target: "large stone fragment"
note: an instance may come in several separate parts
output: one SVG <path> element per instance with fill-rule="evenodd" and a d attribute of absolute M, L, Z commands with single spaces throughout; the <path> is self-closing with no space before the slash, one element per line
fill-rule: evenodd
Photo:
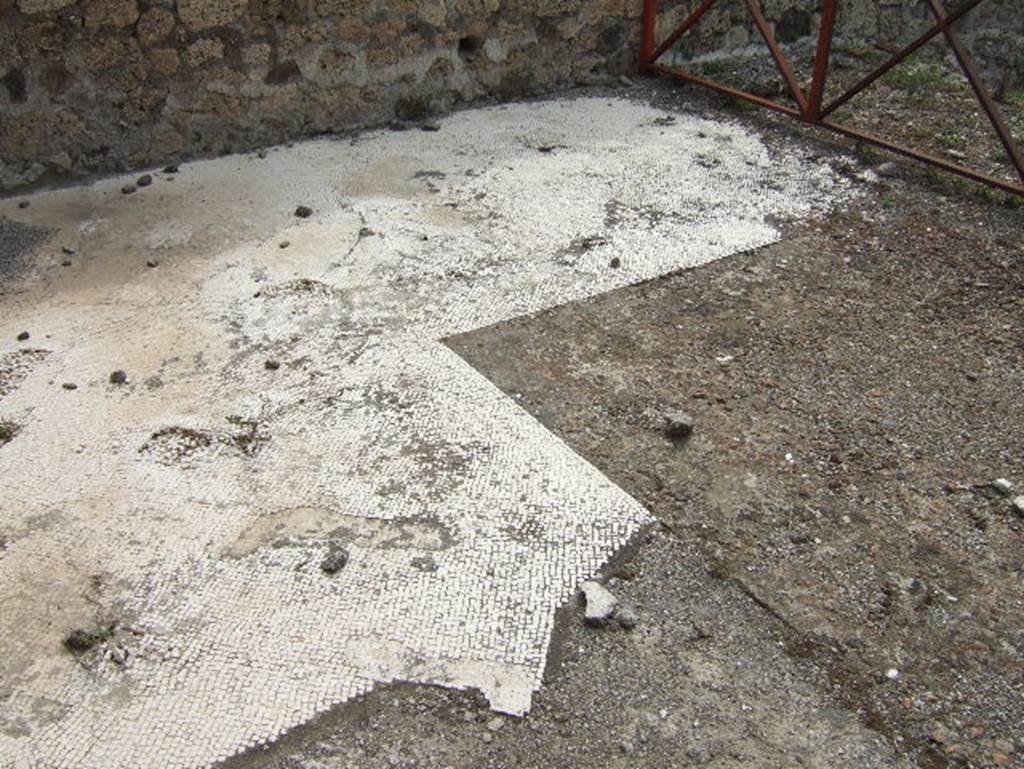
<path fill-rule="evenodd" d="M 74 4 L 75 0 L 19 0 L 18 6 L 21 11 L 26 14 L 35 14 L 49 12 L 61 9 Z"/>
<path fill-rule="evenodd" d="M 245 11 L 247 4 L 246 0 L 179 0 L 178 10 L 181 21 L 189 31 L 195 32 L 214 27 L 230 24 L 241 16 Z"/>
<path fill-rule="evenodd" d="M 611 618 L 618 602 L 614 595 L 598 582 L 594 581 L 587 581 L 580 586 L 585 599 L 585 622 L 590 625 L 599 626 L 605 625 Z"/>
<path fill-rule="evenodd" d="M 140 17 L 137 28 L 137 35 L 141 43 L 148 45 L 158 42 L 166 38 L 175 27 L 175 18 L 171 12 L 163 8 L 153 7 L 148 10 Z"/>
<path fill-rule="evenodd" d="M 105 27 L 123 28 L 133 25 L 139 17 L 138 5 L 135 0 L 90 0 L 86 6 L 85 13 L 85 24 L 88 29 L 97 29 Z"/>

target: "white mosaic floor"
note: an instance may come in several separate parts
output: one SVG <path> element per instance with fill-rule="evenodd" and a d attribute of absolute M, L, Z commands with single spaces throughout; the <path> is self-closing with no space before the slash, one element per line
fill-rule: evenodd
<path fill-rule="evenodd" d="M 826 211 L 843 186 L 828 169 L 794 153 L 771 157 L 758 139 L 735 126 L 663 114 L 632 102 L 596 98 L 466 111 L 444 121 L 441 132 L 374 132 L 350 141 L 315 141 L 273 151 L 264 159 L 233 157 L 191 164 L 130 196 L 118 192 L 125 179 L 34 196 L 28 209 L 0 200 L 0 216 L 58 231 L 0 300 L 0 416 L 22 426 L 0 454 L 0 766 L 90 769 L 203 767 L 263 743 L 382 682 L 401 680 L 480 688 L 497 710 L 524 714 L 539 683 L 556 608 L 646 521 L 645 511 L 443 345 L 444 336 L 593 295 L 774 241 L 770 217 L 803 217 Z M 111 638 L 78 659 L 61 646 L 70 629 L 117 621 Z M 319 569 L 325 554 L 343 544 L 350 562 L 333 576 Z M 60 267 L 62 244 L 76 248 L 71 266 Z M 107 382 L 114 368 L 129 373 L 125 386 Z M 298 203 L 314 207 L 309 220 L 291 215 Z"/>

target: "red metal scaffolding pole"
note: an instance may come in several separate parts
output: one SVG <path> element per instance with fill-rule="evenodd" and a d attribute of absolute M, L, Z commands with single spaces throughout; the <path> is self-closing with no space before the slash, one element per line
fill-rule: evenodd
<path fill-rule="evenodd" d="M 831 54 L 840 0 L 822 0 L 822 12 L 812 79 L 807 93 L 801 86 L 790 62 L 775 37 L 773 29 L 765 18 L 758 0 L 745 0 L 746 7 L 766 44 L 797 107 L 791 107 L 695 74 L 683 69 L 658 63 L 660 58 L 667 52 L 716 5 L 719 0 L 703 0 L 688 17 L 661 42 L 657 43 L 658 0 L 643 0 L 643 32 L 640 62 L 642 71 L 666 75 L 713 90 L 919 161 L 1024 198 L 1024 157 L 995 101 L 984 85 L 970 56 L 960 41 L 953 27 L 957 21 L 986 0 L 966 0 L 957 10 L 949 11 L 941 0 L 926 0 L 936 20 L 933 26 L 826 106 L 822 104 L 830 70 Z M 938 35 L 945 38 L 1021 180 L 1019 184 L 950 161 L 944 158 L 892 141 L 874 133 L 847 126 L 828 117 L 839 108 Z"/>

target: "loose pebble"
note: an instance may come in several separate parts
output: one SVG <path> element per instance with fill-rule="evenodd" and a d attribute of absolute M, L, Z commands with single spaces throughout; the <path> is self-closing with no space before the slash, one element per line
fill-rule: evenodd
<path fill-rule="evenodd" d="M 668 416 L 666 420 L 665 435 L 672 440 L 677 441 L 686 439 L 692 435 L 695 425 L 695 421 L 689 414 L 678 412 Z"/>
<path fill-rule="evenodd" d="M 329 553 L 321 563 L 320 567 L 323 572 L 329 575 L 333 575 L 342 569 L 348 562 L 348 554 L 346 550 L 342 549 L 336 549 Z"/>
<path fill-rule="evenodd" d="M 581 585 L 586 604 L 584 617 L 586 624 L 594 626 L 601 626 L 606 624 L 614 612 L 617 605 L 617 600 L 614 595 L 598 582 L 588 580 Z"/>
<path fill-rule="evenodd" d="M 1013 490 L 1013 485 L 1008 479 L 1000 478 L 991 482 L 991 487 L 998 493 L 1003 496 L 1010 496 Z"/>

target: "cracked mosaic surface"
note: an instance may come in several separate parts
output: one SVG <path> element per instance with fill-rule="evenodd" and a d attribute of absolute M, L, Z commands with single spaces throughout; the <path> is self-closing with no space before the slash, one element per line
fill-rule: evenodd
<path fill-rule="evenodd" d="M 479 688 L 498 711 L 524 714 L 540 681 L 556 609 L 648 520 L 643 509 L 448 349 L 442 338 L 775 241 L 771 217 L 802 217 L 826 211 L 843 186 L 830 171 L 795 152 L 775 156 L 740 127 L 680 116 L 670 119 L 642 104 L 595 98 L 475 110 L 452 116 L 438 133 L 371 133 L 346 141 L 319 140 L 273 151 L 267 159 L 227 158 L 196 163 L 128 198 L 118 193 L 123 179 L 37 195 L 27 210 L 0 202 L 0 216 L 57 231 L 0 302 L 0 416 L 20 425 L 14 440 L 0 448 L 0 624 L 0 767 L 204 767 L 264 743 L 381 683 L 400 680 Z M 75 657 L 62 647 L 63 636 L 76 627 L 105 629 L 99 645 Z M 319 564 L 342 546 L 349 562 L 329 576 Z M 77 248 L 71 269 L 56 267 L 53 254 L 70 241 Z M 291 216 L 298 203 L 315 209 L 309 220 Z M 114 368 L 129 373 L 123 386 L 107 381 Z M 13 341 L 24 327 L 34 331 L 30 342 Z"/>

